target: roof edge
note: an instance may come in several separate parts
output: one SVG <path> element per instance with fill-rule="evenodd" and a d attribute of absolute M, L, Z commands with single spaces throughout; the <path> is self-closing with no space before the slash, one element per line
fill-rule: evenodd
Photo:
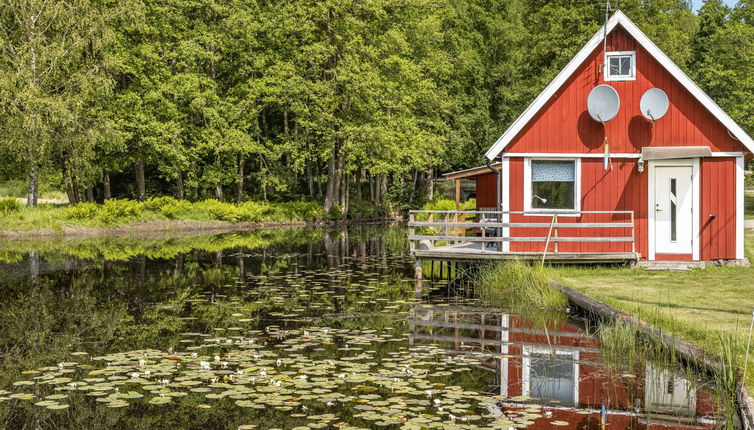
<path fill-rule="evenodd" d="M 617 10 L 609 19 L 559 73 L 497 140 L 485 154 L 488 159 L 493 159 L 498 156 L 584 62 L 599 45 L 603 40 L 605 32 L 610 33 L 619 24 L 656 60 L 714 116 L 725 126 L 734 138 L 740 142 L 750 152 L 754 153 L 754 140 L 695 83 L 621 11 Z"/>

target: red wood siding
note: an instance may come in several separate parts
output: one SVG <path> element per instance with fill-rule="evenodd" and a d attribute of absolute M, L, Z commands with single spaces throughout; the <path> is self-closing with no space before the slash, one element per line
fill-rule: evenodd
<path fill-rule="evenodd" d="M 604 171 L 602 159 L 584 158 L 581 162 L 581 205 L 583 211 L 634 211 L 635 223 L 636 251 L 646 258 L 648 254 L 648 172 L 639 173 L 636 159 L 613 159 L 613 171 Z M 735 259 L 736 239 L 736 196 L 735 183 L 736 161 L 733 157 L 703 158 L 700 164 L 700 239 L 701 259 L 707 261 L 717 259 Z M 524 158 L 511 158 L 510 163 L 510 211 L 524 211 Z M 631 252 L 630 243 L 561 243 L 558 250 L 562 252 Z M 585 234 L 585 229 L 560 228 L 557 234 L 562 237 L 575 236 L 630 236 L 630 229 L 594 229 Z M 624 222 L 627 218 L 616 215 L 585 215 L 581 217 L 561 217 L 558 222 L 605 222 L 609 221 Z M 513 242 L 510 250 L 516 252 L 543 252 L 544 243 L 538 242 L 531 243 Z M 511 229 L 510 235 L 516 237 L 547 236 L 548 228 Z M 550 218 L 541 216 L 512 215 L 511 222 L 549 222 Z M 657 260 L 691 260 L 691 255 L 656 255 Z M 479 187 L 478 194 L 490 193 L 485 187 Z M 550 244 L 549 252 L 554 251 L 554 245 Z M 494 197 L 494 181 L 492 181 L 492 193 Z M 709 214 L 716 215 L 712 219 Z"/>
<path fill-rule="evenodd" d="M 736 214 L 735 183 L 736 163 L 735 158 L 704 158 L 701 162 L 701 196 L 700 227 L 701 260 L 728 259 L 736 258 Z M 715 217 L 710 217 L 711 213 Z"/>
<path fill-rule="evenodd" d="M 708 146 L 714 151 L 742 151 L 741 144 L 729 136 L 725 127 L 718 121 L 655 60 L 628 35 L 622 28 L 618 27 L 608 35 L 608 51 L 636 51 L 637 77 L 635 81 L 617 81 L 605 82 L 600 71 L 603 58 L 601 45 L 595 51 L 508 146 L 504 152 L 525 152 L 598 153 L 603 150 L 602 142 L 606 132 L 612 153 L 639 153 L 644 146 Z M 621 102 L 619 114 L 604 127 L 589 116 L 586 110 L 586 101 L 589 93 L 595 86 L 604 83 L 609 84 L 618 92 Z M 639 104 L 642 93 L 651 88 L 659 88 L 665 91 L 670 101 L 669 112 L 652 127 L 640 113 Z"/>
<path fill-rule="evenodd" d="M 648 248 L 646 241 L 647 231 L 647 173 L 639 174 L 636 159 L 613 159 L 613 171 L 604 171 L 602 159 L 586 158 L 581 160 L 581 211 L 618 211 L 633 210 L 635 217 L 636 250 L 646 256 Z M 524 162 L 523 158 L 513 158 L 510 162 L 511 177 L 510 204 L 511 211 L 523 211 L 524 176 L 523 172 Z M 631 252 L 631 244 L 619 242 L 609 243 L 559 243 L 559 252 Z M 630 229 L 602 229 L 560 228 L 557 233 L 561 237 L 598 236 L 630 236 Z M 559 223 L 602 222 L 630 222 L 629 215 L 586 214 L 581 217 L 559 217 Z M 510 251 L 525 252 L 541 252 L 544 248 L 544 243 L 533 243 L 513 242 Z M 519 237 L 534 236 L 547 236 L 548 228 L 537 229 L 511 229 L 511 235 Z M 512 217 L 512 221 L 527 222 L 550 222 L 550 216 L 531 216 L 517 215 Z M 549 251 L 554 251 L 554 245 L 550 244 Z"/>
<path fill-rule="evenodd" d="M 496 182 L 497 175 L 493 173 L 487 173 L 476 177 L 476 208 L 496 208 L 497 203 L 495 195 L 497 187 Z"/>

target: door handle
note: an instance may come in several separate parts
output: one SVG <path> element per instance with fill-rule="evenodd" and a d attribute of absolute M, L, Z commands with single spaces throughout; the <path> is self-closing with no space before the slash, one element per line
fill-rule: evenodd
<path fill-rule="evenodd" d="M 661 212 L 662 210 L 659 205 L 658 203 L 656 206 L 656 212 Z"/>

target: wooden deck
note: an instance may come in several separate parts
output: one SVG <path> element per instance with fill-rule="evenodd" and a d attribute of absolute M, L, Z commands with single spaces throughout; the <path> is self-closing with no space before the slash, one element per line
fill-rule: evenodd
<path fill-rule="evenodd" d="M 579 213 L 580 222 L 558 222 L 558 214 L 552 214 L 549 219 L 542 220 L 541 213 L 531 222 L 520 221 L 526 215 L 521 212 L 477 211 L 411 211 L 409 222 L 409 237 L 412 255 L 418 260 L 468 261 L 517 259 L 548 262 L 593 264 L 602 263 L 634 263 L 640 259 L 639 253 L 635 252 L 634 216 L 632 211 L 596 211 Z M 614 252 L 564 252 L 559 249 L 559 243 L 575 243 L 620 244 L 624 251 Z M 510 251 L 510 243 L 530 243 L 529 249 L 541 248 L 542 252 L 524 252 Z M 541 231 L 544 227 L 548 232 L 546 236 L 527 235 L 523 237 L 510 235 L 511 228 L 521 231 Z M 612 218 L 621 217 L 626 219 L 604 221 L 586 221 L 590 215 L 608 216 Z M 558 229 L 567 229 L 571 234 L 567 237 L 558 235 Z M 512 214 L 516 215 L 519 221 L 513 222 L 509 221 Z M 608 235 L 594 235 L 598 232 L 612 232 Z"/>
<path fill-rule="evenodd" d="M 486 247 L 481 243 L 464 243 L 462 244 L 442 246 L 428 249 L 415 249 L 412 253 L 413 257 L 431 260 L 464 261 L 487 260 L 496 260 L 514 259 L 535 261 L 542 260 L 543 252 L 502 252 L 493 247 Z M 617 253 L 570 253 L 561 252 L 544 254 L 545 261 L 551 262 L 595 264 L 602 263 L 612 263 L 635 262 L 639 260 L 639 255 L 633 252 Z"/>

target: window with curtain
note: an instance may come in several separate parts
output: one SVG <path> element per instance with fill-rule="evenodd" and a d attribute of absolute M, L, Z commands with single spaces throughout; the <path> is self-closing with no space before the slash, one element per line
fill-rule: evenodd
<path fill-rule="evenodd" d="M 576 162 L 572 160 L 531 160 L 531 200 L 530 204 L 532 209 L 546 209 L 575 210 L 576 194 Z"/>

